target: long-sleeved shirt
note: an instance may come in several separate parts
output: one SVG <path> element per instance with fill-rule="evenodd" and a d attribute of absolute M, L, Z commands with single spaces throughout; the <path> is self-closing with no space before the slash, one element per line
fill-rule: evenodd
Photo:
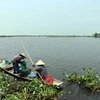
<path fill-rule="evenodd" d="M 21 63 L 22 57 L 23 56 L 18 55 L 14 57 L 13 57 L 11 62 L 13 63 L 17 63 L 15 62 L 20 63 Z"/>
<path fill-rule="evenodd" d="M 48 75 L 47 71 L 45 67 L 46 66 L 35 66 L 34 69 L 35 71 L 39 72 L 42 77 L 46 76 L 47 75 Z"/>

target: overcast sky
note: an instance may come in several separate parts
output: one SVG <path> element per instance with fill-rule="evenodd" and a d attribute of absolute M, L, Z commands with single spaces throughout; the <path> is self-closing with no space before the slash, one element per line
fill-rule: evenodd
<path fill-rule="evenodd" d="M 22 35 L 54 35 L 91 35 L 95 33 L 96 32 L 100 32 L 100 0 L 0 0 L 0 35 L 17 35 L 21 34 Z"/>

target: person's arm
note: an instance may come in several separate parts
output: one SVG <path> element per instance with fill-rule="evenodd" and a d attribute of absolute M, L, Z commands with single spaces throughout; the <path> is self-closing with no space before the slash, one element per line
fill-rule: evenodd
<path fill-rule="evenodd" d="M 22 63 L 22 60 L 21 62 L 22 58 L 23 57 L 19 56 L 16 58 L 16 60 L 18 63 Z"/>
<path fill-rule="evenodd" d="M 41 69 L 41 67 L 37 66 L 35 67 L 34 68 L 35 71 L 40 71 Z"/>

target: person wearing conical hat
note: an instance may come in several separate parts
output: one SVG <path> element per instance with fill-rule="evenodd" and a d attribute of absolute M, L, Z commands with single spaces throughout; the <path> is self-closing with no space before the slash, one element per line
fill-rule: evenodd
<path fill-rule="evenodd" d="M 14 74 L 16 74 L 20 73 L 19 70 L 19 64 L 23 61 L 20 61 L 26 58 L 26 57 L 25 53 L 21 53 L 18 55 L 13 57 L 11 61 L 13 65 L 14 70 Z"/>
<path fill-rule="evenodd" d="M 47 75 L 48 75 L 45 65 L 45 63 L 41 60 L 39 60 L 35 65 L 34 70 L 38 72 L 39 73 L 41 73 L 39 74 L 43 77 L 42 78 L 46 76 Z"/>
<path fill-rule="evenodd" d="M 49 84 L 53 84 L 53 79 L 52 75 L 49 75 L 46 69 L 45 64 L 42 60 L 40 60 L 35 64 L 36 65 L 34 69 L 36 70 L 34 71 L 36 71 L 41 75 L 43 80 L 47 83 Z M 33 66 L 34 66 L 34 65 L 33 65 Z"/>

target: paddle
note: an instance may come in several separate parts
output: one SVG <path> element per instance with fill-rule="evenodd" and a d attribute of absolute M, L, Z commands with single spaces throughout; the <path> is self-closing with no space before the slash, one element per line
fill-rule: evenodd
<path fill-rule="evenodd" d="M 31 58 L 24 45 L 22 43 L 22 46 L 29 58 L 32 64 L 33 66 L 34 64 Z M 44 82 L 44 80 L 43 80 L 41 75 L 39 75 L 41 74 L 36 71 L 38 74 L 41 80 Z M 33 69 L 33 71 L 34 71 L 34 70 Z"/>

